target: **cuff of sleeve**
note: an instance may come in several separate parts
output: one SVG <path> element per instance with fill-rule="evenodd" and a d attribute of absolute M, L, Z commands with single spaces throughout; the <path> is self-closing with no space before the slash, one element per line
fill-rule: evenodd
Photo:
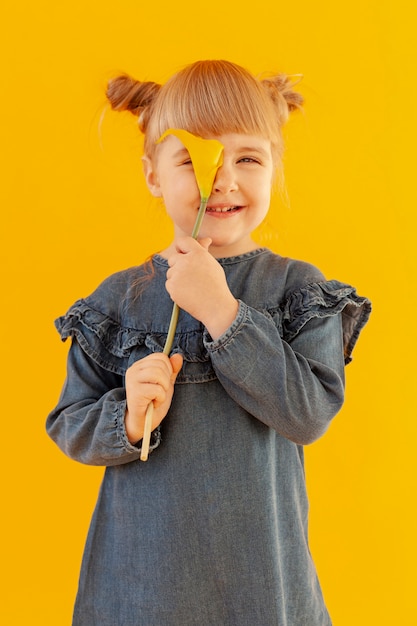
<path fill-rule="evenodd" d="M 141 452 L 141 441 L 137 442 L 137 444 L 132 444 L 129 440 L 126 433 L 124 416 L 126 411 L 126 400 L 116 403 L 116 427 L 118 436 L 123 446 L 127 452 L 137 454 Z M 151 434 L 149 449 L 149 454 L 161 444 L 161 436 L 160 427 L 158 426 Z"/>
<path fill-rule="evenodd" d="M 248 318 L 248 306 L 240 300 L 238 300 L 239 305 L 237 314 L 235 319 L 229 328 L 225 332 L 225 333 L 215 340 L 212 339 L 207 331 L 204 332 L 203 339 L 205 348 L 210 352 L 214 352 L 227 346 L 241 330 Z"/>

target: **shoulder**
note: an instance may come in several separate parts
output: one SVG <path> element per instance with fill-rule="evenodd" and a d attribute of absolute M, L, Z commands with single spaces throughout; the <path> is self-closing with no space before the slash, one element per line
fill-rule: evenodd
<path fill-rule="evenodd" d="M 251 257 L 247 258 L 248 263 L 240 263 L 225 269 L 232 281 L 237 283 L 244 291 L 265 302 L 266 308 L 273 306 L 288 298 L 291 293 L 312 284 L 322 282 L 326 280 L 322 272 L 312 264 L 305 261 L 282 256 L 271 251 L 264 247 Z"/>
<path fill-rule="evenodd" d="M 92 293 L 83 299 L 91 308 L 107 315 L 115 320 L 119 319 L 121 311 L 138 298 L 138 295 L 149 286 L 155 277 L 156 272 L 152 260 L 143 264 L 125 269 L 114 273 L 103 280 Z"/>
<path fill-rule="evenodd" d="M 117 272 L 102 281 L 94 291 L 88 296 L 77 300 L 64 315 L 55 320 L 55 325 L 63 341 L 70 337 L 75 338 L 84 352 L 96 363 L 101 367 L 114 373 L 123 375 L 127 368 L 130 350 L 134 346 L 142 343 L 146 334 L 146 326 L 133 323 L 132 318 L 128 318 L 125 313 L 126 303 L 134 299 L 135 284 L 144 274 L 144 265 Z"/>
<path fill-rule="evenodd" d="M 324 274 L 315 266 L 307 261 L 286 257 L 271 253 L 271 258 L 269 262 L 272 274 L 278 275 L 284 279 L 286 295 L 296 289 L 315 283 L 326 281 Z"/>
<path fill-rule="evenodd" d="M 96 297 L 102 296 L 103 294 L 107 295 L 110 293 L 116 293 L 119 295 L 126 292 L 130 287 L 144 272 L 144 265 L 140 265 L 118 271 L 114 273 L 102 280 L 91 294 L 87 297 L 90 299 Z"/>
<path fill-rule="evenodd" d="M 306 261 L 283 256 L 273 252 L 267 248 L 262 248 L 253 257 L 254 264 L 253 265 L 254 270 L 270 273 L 273 275 L 278 275 L 285 276 L 289 282 L 297 282 L 303 284 L 306 282 L 314 282 L 326 279 L 320 270 L 312 264 Z"/>

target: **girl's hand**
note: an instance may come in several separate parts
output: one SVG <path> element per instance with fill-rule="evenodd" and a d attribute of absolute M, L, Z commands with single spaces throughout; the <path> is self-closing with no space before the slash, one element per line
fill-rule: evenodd
<path fill-rule="evenodd" d="M 174 390 L 174 385 L 177 375 L 182 367 L 183 359 L 180 354 L 175 354 L 168 358 L 164 353 L 154 353 L 134 363 L 126 372 L 126 388 L 127 408 L 125 416 L 125 426 L 128 439 L 133 444 L 137 443 L 143 436 L 146 411 L 150 402 L 154 403 L 152 430 L 156 428 L 166 415 L 170 406 Z"/>
<path fill-rule="evenodd" d="M 210 237 L 198 241 L 190 237 L 182 237 L 175 242 L 176 251 L 168 257 L 169 268 L 167 275 L 166 288 L 173 301 L 195 318 L 202 322 L 206 327 L 213 339 L 220 337 L 232 323 L 236 316 L 239 304 L 230 291 L 223 269 L 219 263 L 208 251 L 211 241 Z"/>

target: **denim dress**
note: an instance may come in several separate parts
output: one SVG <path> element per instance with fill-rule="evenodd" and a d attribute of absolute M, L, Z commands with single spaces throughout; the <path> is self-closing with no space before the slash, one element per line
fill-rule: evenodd
<path fill-rule="evenodd" d="M 150 460 L 141 463 L 139 448 L 128 441 L 124 426 L 126 401 L 124 372 L 137 360 L 163 349 L 173 305 L 165 289 L 167 261 L 157 254 L 152 259 L 153 276 L 146 277 L 146 265 L 132 268 L 107 278 L 91 296 L 77 301 L 56 324 L 63 340 L 72 336 L 66 380 L 57 407 L 48 415 L 47 431 L 66 455 L 82 463 L 106 467 L 85 548 L 72 626 L 327 626 L 331 625 L 308 546 L 308 511 L 302 447 L 321 437 L 342 405 L 344 396 L 344 365 L 350 361 L 352 349 L 370 313 L 370 303 L 347 284 L 325 279 L 317 269 L 306 263 L 281 257 L 262 247 L 242 255 L 218 260 L 240 305 L 234 322 L 220 338 L 213 340 L 200 322 L 181 310 L 173 350 L 182 354 L 185 362 L 177 379 L 171 408 L 158 429 L 152 433 Z"/>

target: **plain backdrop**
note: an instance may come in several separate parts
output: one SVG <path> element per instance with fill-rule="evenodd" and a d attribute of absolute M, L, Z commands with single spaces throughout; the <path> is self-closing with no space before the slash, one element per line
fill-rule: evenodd
<path fill-rule="evenodd" d="M 83 466 L 67 459 L 45 435 L 44 420 L 56 402 L 63 382 L 68 344 L 62 344 L 52 322 L 78 298 L 88 295 L 108 274 L 140 262 L 169 243 L 172 232 L 161 205 L 147 193 L 141 171 L 141 139 L 132 116 L 108 111 L 103 93 L 108 78 L 120 72 L 162 82 L 181 67 L 199 58 L 228 58 L 257 73 L 281 71 L 304 75 L 299 87 L 306 99 L 304 113 L 294 115 L 286 129 L 286 193 L 276 193 L 266 223 L 259 229 L 258 241 L 279 253 L 313 262 L 330 278 L 350 283 L 372 300 L 374 311 L 347 369 L 347 401 L 326 435 L 305 451 L 311 508 L 310 542 L 334 626 L 410 626 L 417 623 L 415 610 L 416 378 L 415 129 L 415 16 L 410 14 L 411 3 L 382 0 L 318 1 L 244 3 L 220 0 L 147 3 L 131 0 L 59 3 L 23 1 L 4 5 L 0 21 L 1 71 L 1 313 L 2 525 L 0 622 L 5 625 L 69 626 L 83 546 L 103 469 Z"/>

